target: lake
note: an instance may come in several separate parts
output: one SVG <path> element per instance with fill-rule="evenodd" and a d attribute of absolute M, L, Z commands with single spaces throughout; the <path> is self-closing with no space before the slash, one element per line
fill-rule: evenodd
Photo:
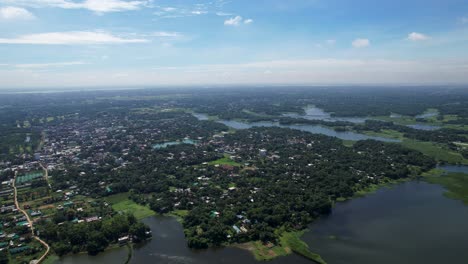
<path fill-rule="evenodd" d="M 229 120 L 222 120 L 217 122 L 225 124 L 225 125 L 235 129 L 246 129 L 254 127 L 278 127 L 295 129 L 312 133 L 325 135 L 339 138 L 343 140 L 350 140 L 354 141 L 371 139 L 374 140 L 386 142 L 401 142 L 400 140 L 396 139 L 375 136 L 371 136 L 347 131 L 343 132 L 339 132 L 334 130 L 333 129 L 318 125 L 303 125 L 299 124 L 295 125 L 282 125 L 277 122 L 257 122 L 249 123 L 237 121 Z"/>
<path fill-rule="evenodd" d="M 330 264 L 386 264 L 409 263 L 415 264 L 466 263 L 468 252 L 464 246 L 468 244 L 468 208 L 462 202 L 446 198 L 443 194 L 445 191 L 443 187 L 423 182 L 413 181 L 396 185 L 391 188 L 383 188 L 374 193 L 364 197 L 338 203 L 333 209 L 331 214 L 318 220 L 309 226 L 310 231 L 306 232 L 303 238 L 313 252 L 319 253 Z M 186 243 L 182 226 L 174 217 L 151 217 L 143 220 L 153 230 L 153 239 L 141 245 L 136 245 L 131 263 L 163 263 L 172 264 L 187 263 L 214 264 L 218 263 L 231 264 L 259 264 L 248 251 L 235 248 L 224 248 L 199 251 L 189 249 Z M 116 263 L 124 263 L 127 257 L 127 249 L 124 247 L 107 251 L 96 256 L 89 256 L 85 254 L 67 256 L 58 260 L 55 264 Z M 319 126 L 321 130 L 316 130 L 315 126 L 302 126 L 298 125 L 284 126 L 270 122 L 260 122 L 251 124 L 234 121 L 220 121 L 228 126 L 240 129 L 245 129 L 256 126 L 275 126 L 288 127 L 321 134 L 346 133 L 351 132 L 339 132 Z M 307 264 L 311 262 L 297 255 L 291 255 L 268 262 L 274 264 L 286 264 L 290 263 Z M 468 173 L 468 166 L 444 165 L 438 167 L 449 172 L 461 172 Z M 178 143 L 192 143 L 183 141 Z"/>
<path fill-rule="evenodd" d="M 355 123 L 364 123 L 367 119 L 368 118 L 358 117 L 332 117 L 331 114 L 326 112 L 322 109 L 318 108 L 314 106 L 311 106 L 304 109 L 305 111 L 305 115 L 301 115 L 296 113 L 288 113 L 283 115 L 283 116 L 295 118 L 302 118 L 310 120 L 321 120 L 330 122 L 345 121 Z"/>
<path fill-rule="evenodd" d="M 224 124 L 229 127 L 236 129 L 247 129 L 255 127 L 278 127 L 295 129 L 312 133 L 325 135 L 339 138 L 343 140 L 350 140 L 354 141 L 371 139 L 379 141 L 388 142 L 401 142 L 400 140 L 396 139 L 375 136 L 371 136 L 347 131 L 343 132 L 339 132 L 334 130 L 333 129 L 318 125 L 305 125 L 301 124 L 291 125 L 282 125 L 277 122 L 270 122 L 266 121 L 258 122 L 254 122 L 250 123 L 232 120 L 219 120 L 215 122 L 218 122 Z M 192 114 L 200 120 L 207 120 L 207 115 L 198 113 L 194 113 Z M 310 108 L 313 109 L 319 109 L 317 108 Z"/>
<path fill-rule="evenodd" d="M 459 201 L 446 198 L 442 187 L 424 182 L 413 181 L 396 185 L 391 188 L 383 188 L 372 194 L 337 204 L 330 215 L 322 218 L 309 226 L 310 230 L 302 237 L 313 252 L 319 253 L 330 264 L 395 264 L 403 263 L 420 264 L 465 263 L 468 258 L 468 235 L 468 208 Z M 157 263 L 178 264 L 182 263 L 205 264 L 223 263 L 228 264 L 259 264 L 249 252 L 235 248 L 212 249 L 201 251 L 190 250 L 186 245 L 182 226 L 173 217 L 150 217 L 143 221 L 151 227 L 154 238 L 143 245 L 136 245 L 131 263 Z M 124 247 L 119 250 L 108 251 L 95 257 L 84 255 L 67 256 L 56 264 L 113 263 L 124 263 L 128 252 Z M 295 254 L 277 259 L 266 263 L 279 264 L 309 264 L 313 263 Z"/>
<path fill-rule="evenodd" d="M 407 182 L 388 189 L 384 188 L 366 197 L 352 200 L 338 204 L 330 216 L 321 219 L 309 227 L 312 231 L 305 234 L 303 238 L 315 252 L 319 253 L 330 264 L 392 264 L 401 263 L 424 264 L 455 263 L 466 263 L 468 256 L 466 248 L 468 244 L 468 208 L 460 201 L 448 199 L 443 196 L 444 190 L 441 186 L 429 184 L 425 182 Z"/>

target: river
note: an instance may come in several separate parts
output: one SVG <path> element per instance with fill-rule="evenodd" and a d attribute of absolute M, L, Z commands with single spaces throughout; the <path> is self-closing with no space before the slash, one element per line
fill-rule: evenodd
<path fill-rule="evenodd" d="M 324 111 L 324 110 L 314 106 L 310 106 L 305 108 L 304 109 L 305 113 L 306 114 L 302 115 L 295 113 L 288 113 L 283 115 L 283 116 L 296 118 L 302 118 L 310 120 L 319 120 L 331 122 L 343 121 L 355 123 L 363 123 L 368 119 L 364 117 L 335 117 L 333 116 L 329 113 Z"/>
<path fill-rule="evenodd" d="M 278 127 L 295 129 L 312 133 L 317 134 L 321 134 L 329 136 L 336 137 L 343 140 L 350 140 L 354 141 L 371 139 L 374 140 L 386 142 L 401 142 L 400 140 L 396 139 L 382 137 L 376 136 L 371 136 L 363 134 L 352 132 L 347 131 L 343 132 L 339 132 L 334 130 L 333 129 L 318 125 L 304 125 L 300 124 L 290 125 L 282 125 L 277 122 L 255 122 L 249 123 L 237 121 L 229 120 L 223 120 L 218 121 L 232 128 L 237 129 L 246 129 L 254 127 Z"/>
<path fill-rule="evenodd" d="M 468 234 L 468 208 L 460 201 L 450 199 L 442 195 L 445 191 L 443 187 L 421 181 L 412 181 L 381 189 L 364 197 L 338 203 L 333 209 L 330 215 L 322 218 L 310 225 L 303 238 L 313 252 L 319 253 L 330 264 L 395 264 L 405 263 L 418 264 L 465 263 L 468 258 Z M 249 252 L 235 248 L 226 248 L 197 251 L 191 250 L 187 247 L 181 224 L 171 217 L 151 217 L 143 220 L 153 230 L 153 239 L 144 244 L 136 245 L 131 263 L 150 263 L 179 264 L 183 263 L 204 264 L 222 263 L 227 264 L 259 264 Z M 127 255 L 126 247 L 115 250 L 107 251 L 95 257 L 84 255 L 67 256 L 56 262 L 57 264 L 112 263 L 123 263 Z M 278 264 L 310 264 L 311 262 L 297 255 L 292 255 L 276 259 L 267 263 Z M 468 173 L 468 166 L 454 166 L 449 165 L 438 167 L 449 172 L 461 172 Z"/>

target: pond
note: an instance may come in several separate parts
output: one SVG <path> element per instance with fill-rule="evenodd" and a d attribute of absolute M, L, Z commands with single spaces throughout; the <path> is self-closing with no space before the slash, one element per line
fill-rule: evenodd
<path fill-rule="evenodd" d="M 334 130 L 333 129 L 318 125 L 299 125 L 301 124 L 293 125 L 282 125 L 276 122 L 257 122 L 249 123 L 237 121 L 229 120 L 222 120 L 218 122 L 225 124 L 225 125 L 235 129 L 246 129 L 254 127 L 278 127 L 295 129 L 312 133 L 325 135 L 339 138 L 343 140 L 350 140 L 354 141 L 371 139 L 379 141 L 388 142 L 401 142 L 401 140 L 382 137 L 375 136 L 371 136 L 347 131 L 343 132 L 339 132 Z"/>
<path fill-rule="evenodd" d="M 162 143 L 156 144 L 153 145 L 153 149 L 161 149 L 165 148 L 169 146 L 183 144 L 192 144 L 192 145 L 196 144 L 196 141 L 189 139 L 185 139 L 181 141 L 174 141 Z"/>
<path fill-rule="evenodd" d="M 292 113 L 284 114 L 283 116 L 295 118 L 302 118 L 310 120 L 321 120 L 330 122 L 345 121 L 355 123 L 364 123 L 367 119 L 368 118 L 358 117 L 332 117 L 331 114 L 326 112 L 322 109 L 318 108 L 314 106 L 310 106 L 304 109 L 306 114 L 305 115 L 301 115 L 296 113 Z"/>

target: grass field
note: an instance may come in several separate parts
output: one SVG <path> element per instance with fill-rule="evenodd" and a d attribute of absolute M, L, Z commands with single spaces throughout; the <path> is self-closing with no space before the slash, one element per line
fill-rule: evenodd
<path fill-rule="evenodd" d="M 461 154 L 451 150 L 439 144 L 430 142 L 425 142 L 407 139 L 404 139 L 402 144 L 407 147 L 411 149 L 417 150 L 428 156 L 433 157 L 435 160 L 447 162 L 451 164 L 468 164 L 468 160 L 464 158 Z"/>
<path fill-rule="evenodd" d="M 126 213 L 130 213 L 134 215 L 138 220 L 155 215 L 155 212 L 150 209 L 146 206 L 140 205 L 136 203 L 128 198 L 129 194 L 127 193 L 120 193 L 122 194 L 118 194 L 110 196 L 105 198 L 105 200 L 111 204 L 113 209 L 117 211 L 120 211 Z"/>
<path fill-rule="evenodd" d="M 280 233 L 280 242 L 278 245 L 274 245 L 268 246 L 259 241 L 251 242 L 239 245 L 237 247 L 251 251 L 255 255 L 256 260 L 261 261 L 268 261 L 278 257 L 290 255 L 293 252 L 304 257 L 313 261 L 320 264 L 327 264 L 321 257 L 321 256 L 310 251 L 308 245 L 303 241 L 300 238 L 305 231 L 291 232 L 287 232 L 278 230 L 277 232 Z"/>
<path fill-rule="evenodd" d="M 440 176 L 426 176 L 426 180 L 431 183 L 443 185 L 447 190 L 447 192 L 445 192 L 445 196 L 452 199 L 461 200 L 466 205 L 468 205 L 468 174 L 458 173 L 451 173 L 446 175 Z"/>
<path fill-rule="evenodd" d="M 241 166 L 241 164 L 234 161 L 229 158 L 229 157 L 226 156 L 222 158 L 208 163 L 210 165 L 224 165 L 237 166 L 235 167 Z"/>
<path fill-rule="evenodd" d="M 378 133 L 372 132 L 366 132 L 365 134 L 373 136 L 378 136 L 394 138 L 402 140 L 401 144 L 406 147 L 415 150 L 419 151 L 424 154 L 433 158 L 439 162 L 446 162 L 452 164 L 468 164 L 468 159 L 466 159 L 459 153 L 451 150 L 442 144 L 431 142 L 427 142 L 404 138 L 402 133 L 396 131 L 390 130 L 384 130 Z"/>
<path fill-rule="evenodd" d="M 280 240 L 281 245 L 287 245 L 293 252 L 313 261 L 317 263 L 323 264 L 327 263 L 322 259 L 320 255 L 317 254 L 310 251 L 308 245 L 303 241 L 299 238 L 303 235 L 304 231 L 300 231 L 302 232 L 285 232 L 281 235 Z"/>

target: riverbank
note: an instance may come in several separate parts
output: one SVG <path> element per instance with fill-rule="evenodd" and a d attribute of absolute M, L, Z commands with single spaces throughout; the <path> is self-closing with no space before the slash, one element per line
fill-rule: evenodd
<path fill-rule="evenodd" d="M 299 238 L 307 231 L 305 230 L 301 231 L 290 232 L 282 231 L 279 237 L 279 241 L 278 245 L 274 245 L 270 243 L 265 244 L 260 241 L 257 241 L 240 244 L 232 245 L 235 247 L 246 250 L 250 251 L 254 256 L 257 261 L 268 261 L 282 256 L 286 256 L 295 253 L 310 260 L 320 264 L 326 264 L 326 263 L 319 254 L 314 253 L 309 250 L 309 246 Z"/>
<path fill-rule="evenodd" d="M 423 175 L 424 179 L 428 182 L 433 184 L 437 184 L 442 186 L 447 190 L 444 194 L 447 198 L 463 201 L 464 205 L 468 206 L 468 168 L 466 173 L 460 172 L 455 173 L 453 172 L 449 173 L 443 170 L 439 169 L 435 169 Z"/>

